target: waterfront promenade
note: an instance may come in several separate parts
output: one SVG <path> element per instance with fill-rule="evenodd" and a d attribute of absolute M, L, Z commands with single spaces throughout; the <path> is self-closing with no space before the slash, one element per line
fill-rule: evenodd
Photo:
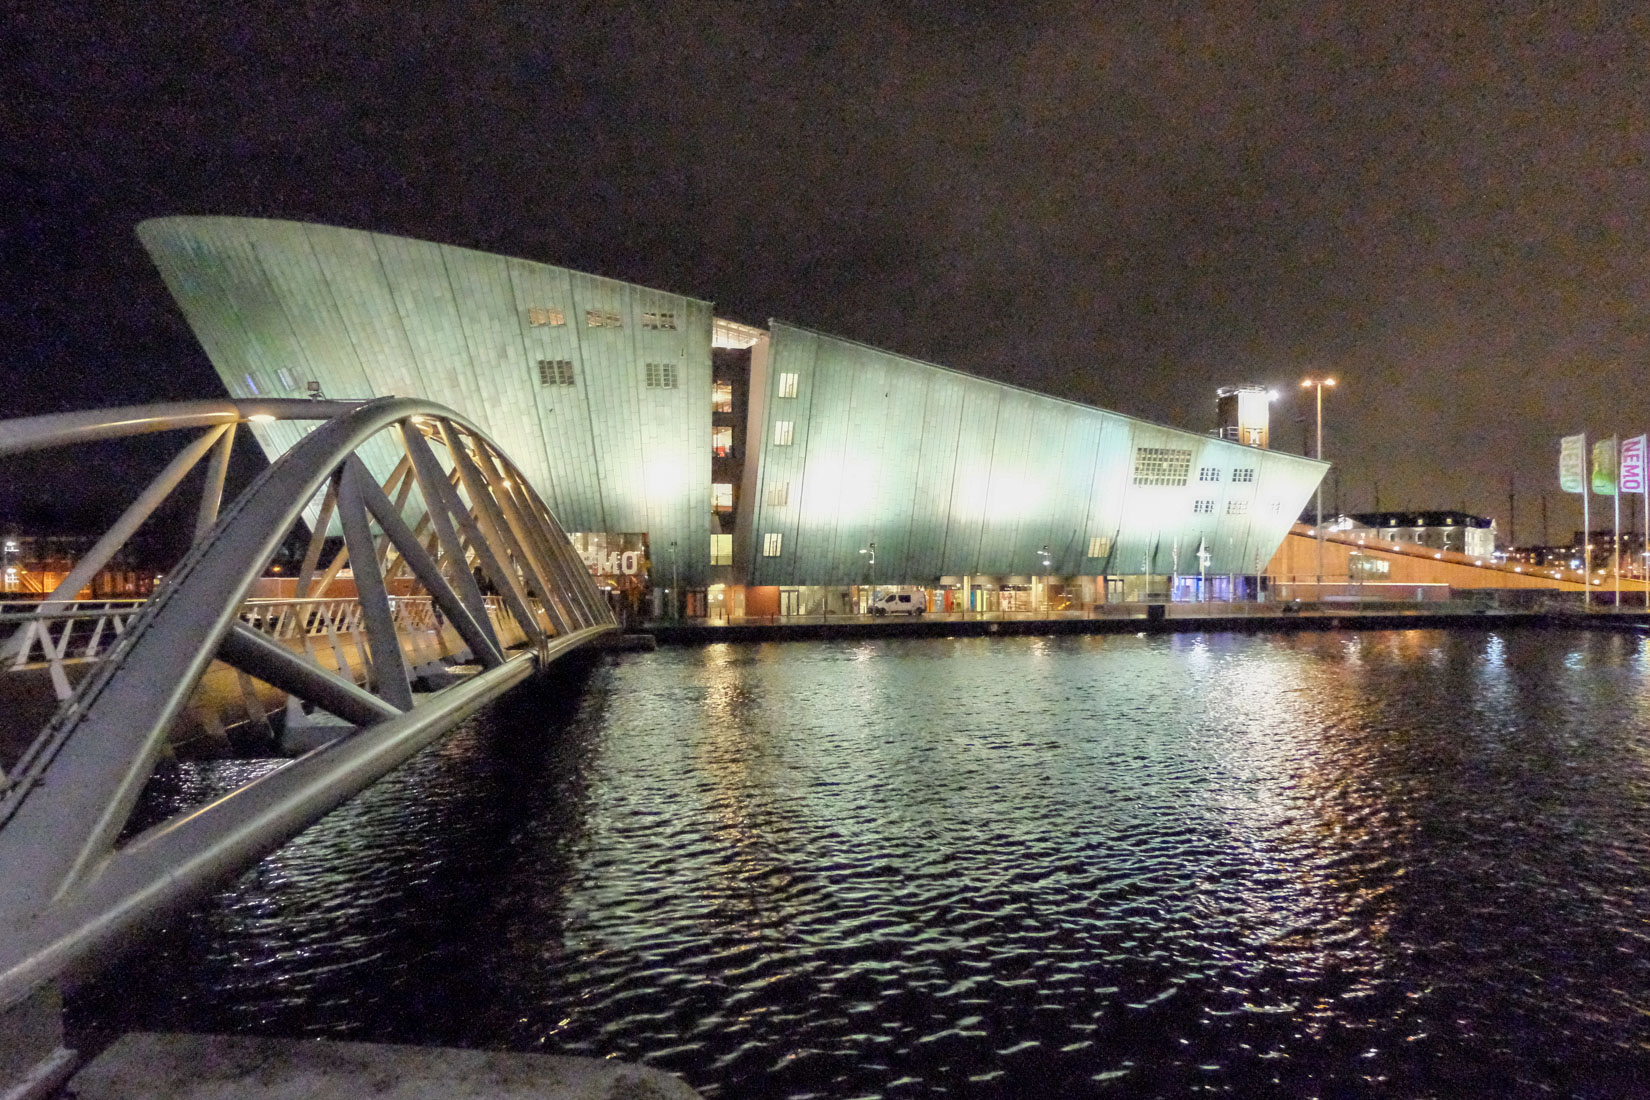
<path fill-rule="evenodd" d="M 909 617 L 875 617 L 867 615 L 774 616 L 654 621 L 630 627 L 653 636 L 661 644 L 676 644 L 883 637 L 997 636 L 1091 634 L 1420 629 L 1462 627 L 1481 629 L 1487 624 L 1612 629 L 1650 629 L 1650 615 L 1641 609 L 1612 607 L 1589 610 L 1555 601 L 1524 606 L 1500 606 L 1485 600 L 1340 603 L 1180 603 L 1111 605 L 1093 612 L 951 612 Z"/>

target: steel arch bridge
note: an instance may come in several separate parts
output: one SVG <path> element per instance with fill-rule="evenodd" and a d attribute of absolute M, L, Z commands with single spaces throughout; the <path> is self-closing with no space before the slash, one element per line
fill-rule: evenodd
<path fill-rule="evenodd" d="M 0 652 L 21 661 L 34 643 L 59 660 L 51 667 L 64 701 L 0 782 L 0 1024 L 52 1015 L 58 979 L 89 970 L 144 928 L 211 889 L 368 785 L 541 667 L 617 628 L 615 617 L 555 518 L 502 452 L 463 416 L 426 401 L 391 398 L 371 401 L 211 401 L 105 410 L 0 423 L 0 456 L 160 431 L 195 430 L 197 434 L 55 590 L 25 615 L 10 616 L 16 628 Z M 311 721 L 325 742 L 246 786 L 122 840 L 122 830 L 176 723 L 211 668 L 232 670 L 255 717 L 264 717 L 252 700 L 280 694 L 291 721 Z M 61 667 L 76 620 L 75 595 L 195 466 L 208 465 L 191 549 L 141 608 L 113 624 L 119 638 L 70 691 Z M 223 479 L 238 425 L 249 420 L 313 421 L 311 429 L 220 513 Z M 248 596 L 302 516 L 311 530 L 296 593 L 276 615 Z M 325 594 L 347 563 L 356 589 L 343 641 L 334 618 L 319 626 Z M 29 1072 L 44 1079 L 72 1057 L 49 1043 Z M 327 565 L 320 560 L 330 531 L 341 531 L 344 544 Z"/>

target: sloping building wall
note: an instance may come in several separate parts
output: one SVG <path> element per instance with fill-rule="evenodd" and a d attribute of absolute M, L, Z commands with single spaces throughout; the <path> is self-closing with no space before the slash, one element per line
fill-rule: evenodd
<path fill-rule="evenodd" d="M 648 532 L 657 557 L 672 540 L 707 552 L 681 554 L 681 581 L 690 586 L 704 583 L 710 532 L 710 304 L 553 266 L 370 232 L 290 222 L 218 217 L 172 217 L 143 222 L 137 232 L 232 396 L 302 397 L 312 379 L 333 399 L 412 394 L 443 402 L 472 419 L 506 450 L 569 531 Z M 252 428 L 272 458 L 295 443 L 301 427 L 277 423 Z M 372 466 L 388 474 L 388 450 Z"/>
<path fill-rule="evenodd" d="M 760 453 L 753 522 L 742 531 L 754 585 L 863 583 L 873 542 L 879 583 L 929 583 L 945 575 L 1197 573 L 1199 548 L 1204 548 L 1208 573 L 1259 573 L 1326 470 L 1326 464 L 1166 427 L 973 377 L 838 338 L 774 322 L 766 371 L 761 425 L 750 434 Z"/>
<path fill-rule="evenodd" d="M 144 222 L 138 232 L 231 395 L 301 397 L 312 378 L 333 398 L 418 395 L 453 406 L 499 442 L 570 531 L 648 534 L 656 573 L 693 589 L 713 580 L 761 585 L 849 585 L 869 580 L 869 548 L 875 542 L 877 583 L 930 583 L 947 576 L 1196 574 L 1209 573 L 1259 574 L 1328 466 L 1322 463 L 1154 424 L 972 376 L 777 322 L 766 339 L 755 329 L 746 452 L 732 567 L 711 568 L 712 314 L 708 303 L 547 265 L 363 231 L 244 218 L 176 217 Z M 293 445 L 300 428 L 279 422 L 252 428 L 271 457 Z M 387 476 L 388 450 L 370 464 Z"/>

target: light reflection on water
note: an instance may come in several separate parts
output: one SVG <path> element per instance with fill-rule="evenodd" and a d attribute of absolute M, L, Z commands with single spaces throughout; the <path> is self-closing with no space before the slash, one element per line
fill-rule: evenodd
<path fill-rule="evenodd" d="M 602 664 L 560 708 L 520 699 L 417 760 L 277 853 L 81 1002 L 87 1024 L 337 1035 L 642 1058 L 718 1096 L 1012 1096 L 1237 1094 L 1398 1095 L 1563 1092 L 1612 1096 L 1646 1068 L 1650 667 L 1642 640 L 1617 636 L 1505 631 L 925 640 L 670 649 Z M 158 804 L 202 795 L 237 765 L 184 767 L 150 792 Z"/>

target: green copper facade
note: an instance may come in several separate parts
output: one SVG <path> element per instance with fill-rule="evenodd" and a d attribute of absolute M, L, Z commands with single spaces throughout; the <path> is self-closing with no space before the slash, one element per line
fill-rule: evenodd
<path fill-rule="evenodd" d="M 759 480 L 748 544 L 754 585 L 861 583 L 867 572 L 863 550 L 876 543 L 878 581 L 923 583 L 943 576 L 1196 574 L 1201 564 L 1208 573 L 1259 574 L 1316 486 L 1324 467 L 1312 461 L 1154 424 L 966 375 L 848 341 L 775 323 L 765 392 L 768 396 L 761 428 Z"/>
<path fill-rule="evenodd" d="M 841 585 L 868 581 L 868 551 L 874 542 L 878 584 L 922 584 L 963 576 L 1253 574 L 1261 572 L 1327 468 L 1323 463 L 1151 423 L 986 380 L 777 322 L 751 351 L 744 463 L 733 530 L 732 565 L 712 566 L 712 438 L 712 311 L 706 302 L 542 264 L 356 230 L 241 218 L 181 217 L 147 221 L 137 231 L 225 384 L 235 396 L 302 396 L 312 379 L 332 398 L 416 394 L 451 406 L 472 418 L 504 447 L 570 531 L 647 534 L 657 571 L 677 568 L 680 584 Z M 278 454 L 295 441 L 279 424 L 254 427 L 267 453 Z"/>
<path fill-rule="evenodd" d="M 332 399 L 413 394 L 447 404 L 473 419 L 507 452 L 569 531 L 648 532 L 654 546 L 709 547 L 711 306 L 705 302 L 538 263 L 375 233 L 298 223 L 222 217 L 179 217 L 145 221 L 137 231 L 229 392 L 235 396 L 303 396 L 311 379 Z M 253 426 L 271 457 L 293 444 L 295 427 Z M 709 551 L 680 556 L 683 585 L 704 584 Z"/>

